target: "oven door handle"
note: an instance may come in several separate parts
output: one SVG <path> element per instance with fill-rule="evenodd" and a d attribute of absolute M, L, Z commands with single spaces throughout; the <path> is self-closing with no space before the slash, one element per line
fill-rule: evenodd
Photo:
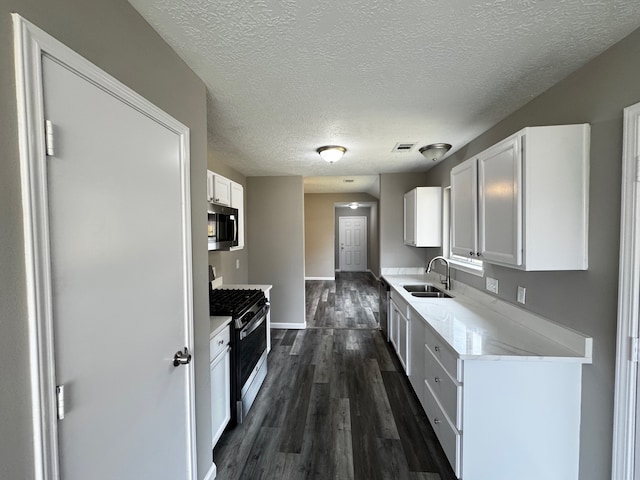
<path fill-rule="evenodd" d="M 269 302 L 266 302 L 260 314 L 246 326 L 240 331 L 240 340 L 243 340 L 245 338 L 258 328 L 259 328 L 264 321 L 266 321 L 268 312 L 269 312 L 270 306 Z"/>

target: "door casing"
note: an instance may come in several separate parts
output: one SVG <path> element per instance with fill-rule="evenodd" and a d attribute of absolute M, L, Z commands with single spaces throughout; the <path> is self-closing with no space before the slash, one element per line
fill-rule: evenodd
<path fill-rule="evenodd" d="M 638 339 L 640 335 L 639 314 L 640 284 L 640 197 L 638 188 L 640 183 L 640 103 L 624 108 L 624 127 L 620 248 L 617 343 L 612 464 L 612 480 L 632 480 L 637 477 L 638 437 L 639 423 L 638 414 Z"/>

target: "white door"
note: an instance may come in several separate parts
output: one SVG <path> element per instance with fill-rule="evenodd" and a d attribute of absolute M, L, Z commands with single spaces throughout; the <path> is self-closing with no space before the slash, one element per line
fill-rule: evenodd
<path fill-rule="evenodd" d="M 55 154 L 47 158 L 47 190 L 52 300 L 52 317 L 55 381 L 65 387 L 65 418 L 57 423 L 60 477 L 66 480 L 182 479 L 194 478 L 191 405 L 192 364 L 174 367 L 173 355 L 186 346 L 190 348 L 191 294 L 189 284 L 191 255 L 186 246 L 190 221 L 185 203 L 180 136 L 155 120 L 57 62 L 43 56 L 44 116 L 54 124 Z"/>
<path fill-rule="evenodd" d="M 367 271 L 367 245 L 366 222 L 366 217 L 339 217 L 340 268 L 341 271 Z"/>

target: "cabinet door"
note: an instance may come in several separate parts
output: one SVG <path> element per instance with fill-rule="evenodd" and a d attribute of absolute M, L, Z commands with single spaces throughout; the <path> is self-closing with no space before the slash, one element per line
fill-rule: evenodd
<path fill-rule="evenodd" d="M 210 364 L 211 411 L 212 433 L 212 446 L 214 447 L 225 429 L 231 417 L 230 402 L 230 386 L 231 382 L 230 361 L 230 347 L 228 346 L 226 350 L 218 355 Z"/>
<path fill-rule="evenodd" d="M 409 320 L 401 313 L 398 314 L 398 350 L 397 352 L 401 363 L 408 377 L 411 373 L 410 368 L 410 360 L 409 358 L 410 350 L 409 344 L 410 340 L 410 327 Z"/>
<path fill-rule="evenodd" d="M 214 194 L 214 174 L 213 172 L 208 170 L 207 173 L 207 201 L 209 202 L 213 202 Z"/>
<path fill-rule="evenodd" d="M 477 237 L 478 230 L 477 201 L 478 186 L 477 179 L 477 159 L 472 158 L 451 169 L 451 229 L 452 253 L 468 257 L 474 257 L 478 254 Z"/>
<path fill-rule="evenodd" d="M 391 301 L 389 304 L 390 311 L 389 312 L 389 339 L 394 348 L 395 351 L 398 352 L 398 316 L 399 314 L 397 306 Z"/>
<path fill-rule="evenodd" d="M 231 181 L 226 178 L 214 173 L 213 178 L 213 202 L 223 205 L 229 206 L 231 199 Z"/>
<path fill-rule="evenodd" d="M 423 403 L 425 374 L 425 326 L 424 321 L 419 318 L 413 318 L 413 312 L 410 324 L 410 331 L 409 335 L 410 341 L 410 359 L 411 371 L 409 378 L 412 386 L 421 403 Z"/>
<path fill-rule="evenodd" d="M 479 247 L 483 260 L 500 262 L 504 264 L 517 266 L 522 264 L 522 160 L 519 136 L 509 138 L 484 152 L 478 158 L 479 212 Z"/>
<path fill-rule="evenodd" d="M 232 250 L 242 249 L 244 246 L 244 201 L 243 186 L 235 182 L 231 182 L 231 207 L 238 209 L 238 246 L 231 249 Z"/>
<path fill-rule="evenodd" d="M 404 195 L 404 244 L 415 246 L 416 244 L 416 190 L 414 189 Z"/>

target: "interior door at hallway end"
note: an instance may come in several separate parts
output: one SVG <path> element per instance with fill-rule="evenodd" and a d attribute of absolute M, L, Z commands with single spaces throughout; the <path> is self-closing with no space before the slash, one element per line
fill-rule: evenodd
<path fill-rule="evenodd" d="M 364 216 L 352 216 L 348 217 L 339 217 L 339 249 L 340 271 L 366 271 L 368 267 L 367 264 L 367 235 L 366 231 L 367 225 L 367 218 Z"/>
<path fill-rule="evenodd" d="M 47 160 L 47 183 L 55 381 L 65 386 L 65 418 L 57 423 L 60 478 L 67 480 L 135 480 L 143 478 L 195 479 L 193 457 L 192 364 L 174 368 L 173 355 L 186 346 L 191 347 L 190 227 L 188 197 L 188 158 L 183 158 L 181 136 L 104 88 L 44 55 L 42 59 L 45 117 L 54 124 L 55 152 Z"/>

